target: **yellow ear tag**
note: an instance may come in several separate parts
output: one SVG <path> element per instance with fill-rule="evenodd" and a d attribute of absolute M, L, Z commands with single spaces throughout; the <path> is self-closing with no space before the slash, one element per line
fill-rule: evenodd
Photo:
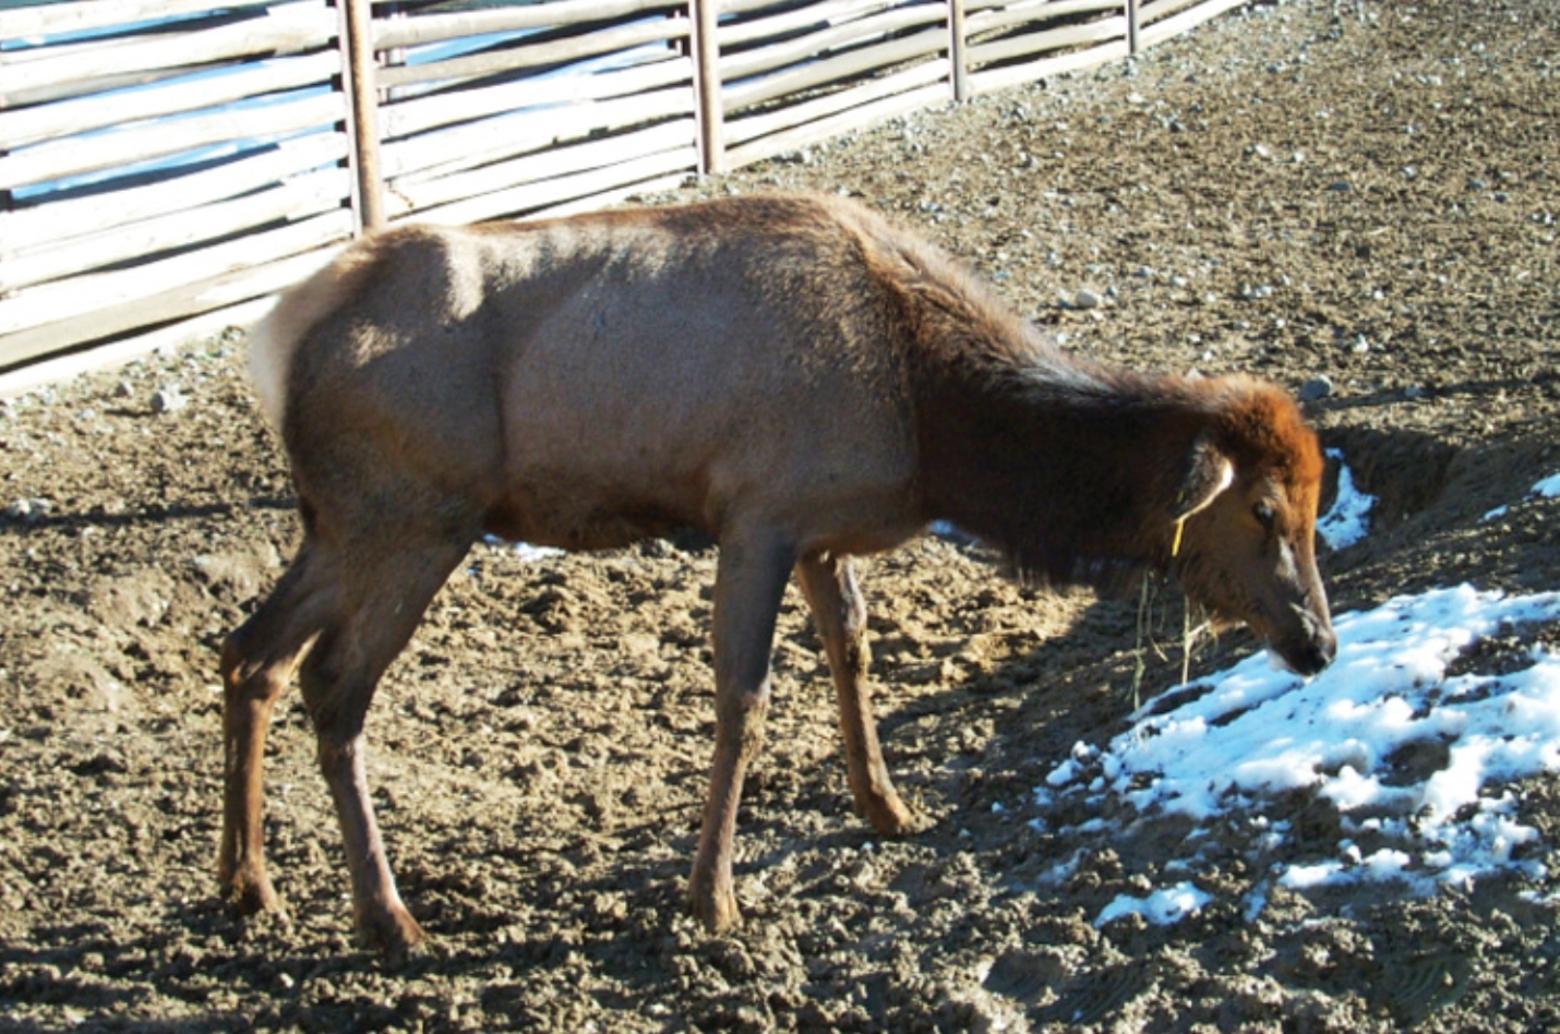
<path fill-rule="evenodd" d="M 1177 557 L 1179 553 L 1183 535 L 1184 527 L 1187 517 L 1183 516 L 1175 522 L 1175 532 L 1172 544 L 1171 553 L 1172 558 Z"/>

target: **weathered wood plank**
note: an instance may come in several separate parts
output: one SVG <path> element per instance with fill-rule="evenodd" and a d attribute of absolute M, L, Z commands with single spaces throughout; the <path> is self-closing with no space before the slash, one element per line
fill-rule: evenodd
<path fill-rule="evenodd" d="M 682 171 L 673 174 L 640 181 L 624 186 L 618 186 L 533 210 L 524 215 L 522 221 L 557 217 L 584 212 L 597 211 L 620 202 L 660 191 L 671 190 L 686 182 L 688 175 Z"/>
<path fill-rule="evenodd" d="M 397 185 L 393 193 L 405 211 L 427 208 L 528 183 L 606 167 L 684 146 L 694 139 L 693 119 L 684 118 L 639 131 L 619 134 L 565 147 L 551 147 L 535 153 L 432 180 Z"/>
<path fill-rule="evenodd" d="M 974 64 L 986 64 L 1098 41 L 1125 37 L 1126 25 L 1124 17 L 1117 16 L 1083 24 L 1031 33 L 1024 33 L 989 42 L 972 44 L 969 48 L 969 59 Z"/>
<path fill-rule="evenodd" d="M 616 70 L 586 75 L 529 78 L 488 87 L 475 87 L 402 101 L 393 101 L 381 109 L 381 122 L 387 139 L 406 137 L 441 126 L 510 112 L 522 108 L 625 96 L 691 81 L 692 67 L 687 58 L 678 56 Z"/>
<path fill-rule="evenodd" d="M 70 315 L 12 333 L 0 334 L 0 367 L 9 366 L 88 342 L 114 337 L 141 328 L 230 306 L 236 303 L 269 295 L 301 280 L 324 262 L 338 249 L 315 246 L 302 253 L 292 253 L 278 261 L 269 255 L 248 266 L 176 286 L 167 290 L 90 310 L 56 310 Z M 344 239 L 350 231 L 350 218 L 338 219 L 344 230 L 339 236 Z"/>
<path fill-rule="evenodd" d="M 110 368 L 132 361 L 158 349 L 171 349 L 211 338 L 230 327 L 247 327 L 264 315 L 274 303 L 269 294 L 139 333 L 133 332 L 82 350 L 51 356 L 47 352 L 30 363 L 5 370 L 6 362 L 0 358 L 0 397 L 15 395 L 48 384 L 57 383 L 88 372 Z M 328 256 L 321 256 L 320 263 L 328 260 Z"/>
<path fill-rule="evenodd" d="M 722 15 L 733 16 L 747 14 L 772 8 L 787 10 L 795 5 L 789 0 L 726 0 L 722 7 Z"/>
<path fill-rule="evenodd" d="M 534 44 L 523 44 L 483 53 L 415 66 L 403 66 L 383 69 L 379 77 L 383 85 L 394 86 L 438 80 L 475 78 L 526 68 L 558 64 L 627 49 L 648 43 L 684 39 L 690 35 L 691 18 L 679 16 L 650 22 L 620 26 L 564 39 Z"/>
<path fill-rule="evenodd" d="M 1106 62 L 1123 58 L 1127 55 L 1127 44 L 1124 38 L 1083 50 L 989 70 L 971 73 L 971 85 L 977 95 L 1016 85 L 1033 82 L 1046 77 L 1090 68 Z"/>
<path fill-rule="evenodd" d="M 691 142 L 684 147 L 644 157 L 636 160 L 569 176 L 502 190 L 420 212 L 415 215 L 415 220 L 457 225 L 508 214 L 552 207 L 613 191 L 651 190 L 647 181 L 674 173 L 674 180 L 695 171 L 697 163 L 697 147 Z"/>
<path fill-rule="evenodd" d="M 220 166 L 137 187 L 114 190 L 106 196 L 90 195 L 45 203 L 0 214 L 0 262 L 37 245 L 64 239 L 229 198 L 281 181 L 287 177 L 345 159 L 348 140 L 343 133 L 321 133 L 285 141 L 273 148 Z M 350 192 L 346 169 L 335 169 L 343 198 Z"/>
<path fill-rule="evenodd" d="M 163 157 L 239 138 L 266 138 L 331 125 L 344 118 L 343 101 L 339 95 L 323 93 L 247 110 L 241 122 L 230 111 L 177 120 L 153 120 L 90 136 L 44 142 L 0 158 L 0 189 L 44 182 Z"/>
<path fill-rule="evenodd" d="M 900 0 L 832 0 L 832 2 L 816 3 L 793 9 L 785 9 L 776 14 L 731 21 L 719 27 L 717 37 L 722 48 L 728 48 L 766 38 L 809 29 L 819 29 L 900 6 Z M 723 13 L 729 8 L 730 4 L 723 6 Z"/>
<path fill-rule="evenodd" d="M 1044 22 L 1062 14 L 1073 13 L 1069 8 L 1108 10 L 1119 9 L 1121 0 L 1019 0 L 1012 2 L 1005 0 L 967 0 L 967 13 L 997 9 L 1012 13 L 1020 21 Z"/>
<path fill-rule="evenodd" d="M 199 250 L 121 270 L 84 274 L 17 292 L 0 300 L 0 334 L 7 335 L 71 318 L 80 318 L 90 309 L 96 311 L 142 301 L 170 291 L 324 245 L 351 235 L 352 214 L 343 209 L 310 218 L 281 228 L 247 236 Z M 98 336 L 133 327 L 134 322 L 90 336 Z M 160 319 L 173 318 L 181 313 L 169 315 L 153 314 Z"/>
<path fill-rule="evenodd" d="M 99 0 L 76 0 L 76 2 L 49 4 L 0 10 L 0 40 L 55 35 L 214 10 L 225 10 L 260 5 L 252 2 L 223 4 L 208 0 L 115 0 L 111 4 Z"/>
<path fill-rule="evenodd" d="M 675 0 L 560 0 L 553 2 L 463 12 L 414 15 L 393 21 L 380 20 L 375 23 L 374 48 L 382 50 L 497 32 L 559 27 L 574 24 L 620 19 L 637 14 L 677 9 L 686 5 Z"/>
<path fill-rule="evenodd" d="M 340 71 L 340 60 L 334 52 L 324 52 L 260 62 L 229 74 L 150 87 L 116 96 L 110 103 L 98 97 L 81 98 L 12 111 L 0 110 L 0 148 L 9 149 L 44 140 L 146 119 L 214 107 L 253 96 L 324 84 Z"/>
<path fill-rule="evenodd" d="M 1178 12 L 1205 2 L 1207 0 L 1139 0 L 1139 12 L 1142 26 L 1146 26 L 1166 18 Z"/>
<path fill-rule="evenodd" d="M 690 85 L 630 96 L 537 110 L 523 110 L 386 144 L 382 158 L 382 168 L 393 184 L 402 177 L 430 178 L 571 140 L 580 139 L 596 131 L 620 129 L 647 122 L 693 113 L 694 96 Z"/>
<path fill-rule="evenodd" d="M 1142 47 L 1147 48 L 1186 32 L 1222 13 L 1242 5 L 1246 0 L 1206 0 L 1201 5 L 1155 22 L 1139 30 Z"/>
<path fill-rule="evenodd" d="M 783 131 L 762 137 L 742 145 L 731 147 L 728 152 L 734 168 L 826 140 L 852 130 L 871 126 L 887 119 L 947 100 L 944 86 L 938 83 L 894 95 Z"/>
<path fill-rule="evenodd" d="M 728 123 L 730 142 L 733 146 L 755 140 L 766 135 L 810 123 L 852 108 L 944 80 L 944 69 L 936 62 L 927 62 L 869 81 L 862 85 L 841 90 L 813 99 L 733 120 Z"/>
<path fill-rule="evenodd" d="M 872 70 L 940 52 L 946 46 L 946 31 L 938 26 L 912 35 L 801 66 L 787 72 L 755 79 L 729 86 L 724 92 L 725 113 L 729 117 L 738 110 L 837 80 L 856 76 Z"/>
<path fill-rule="evenodd" d="M 943 9 L 926 4 L 918 7 L 900 8 L 842 23 L 804 36 L 723 58 L 720 63 L 720 75 L 728 82 L 799 62 L 812 60 L 839 48 L 885 38 L 895 33 L 921 25 L 943 23 Z"/>
<path fill-rule="evenodd" d="M 223 237 L 285 219 L 294 221 L 342 206 L 347 184 L 334 168 L 302 176 L 267 190 L 239 198 L 198 206 L 98 233 L 75 238 L 51 246 L 35 247 L 0 263 L 0 295 L 62 277 L 75 275 L 141 256 L 154 254 L 200 241 Z"/>
<path fill-rule="evenodd" d="M 1122 12 L 1122 0 L 1055 0 L 1040 6 L 1005 7 L 998 9 L 988 8 L 968 15 L 969 33 L 973 36 L 1019 26 L 1032 25 L 1036 27 L 1061 18 L 1106 11 Z"/>
<path fill-rule="evenodd" d="M 243 56 L 290 53 L 325 44 L 335 36 L 335 14 L 315 0 L 300 0 L 271 7 L 263 17 L 201 31 L 167 34 L 104 51 L 88 61 L 69 54 L 37 60 L 0 65 L 0 107 L 15 106 L 14 93 L 34 88 L 63 84 L 80 84 L 80 92 L 87 92 L 95 79 L 122 73 L 140 73 L 165 67 L 204 64 Z"/>
<path fill-rule="evenodd" d="M 104 98 L 96 95 L 108 91 L 152 84 L 187 75 L 208 67 L 201 65 L 184 65 L 139 72 L 130 72 L 95 78 L 85 85 L 79 82 L 50 84 L 13 92 L 0 99 L 7 108 L 16 109 L 52 103 L 88 95 L 91 102 L 101 104 Z"/>

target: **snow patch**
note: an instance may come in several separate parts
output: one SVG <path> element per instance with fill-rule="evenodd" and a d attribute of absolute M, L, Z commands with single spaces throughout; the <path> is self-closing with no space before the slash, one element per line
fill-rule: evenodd
<path fill-rule="evenodd" d="M 1118 918 L 1130 914 L 1139 914 L 1155 925 L 1170 925 L 1199 910 L 1211 900 L 1211 895 L 1184 881 L 1173 886 L 1157 890 L 1141 898 L 1123 894 L 1119 895 L 1104 908 L 1092 924 L 1098 929 Z"/>
<path fill-rule="evenodd" d="M 1337 491 L 1332 507 L 1317 521 L 1316 531 L 1333 551 L 1342 550 L 1357 543 L 1365 537 L 1369 529 L 1369 515 L 1377 501 L 1375 497 L 1362 492 L 1357 488 L 1349 468 L 1344 464 L 1342 450 L 1328 449 L 1325 454 L 1339 463 Z"/>
<path fill-rule="evenodd" d="M 1553 498 L 1560 497 L 1560 472 L 1540 480 L 1530 487 L 1525 499 L 1538 498 Z M 1485 522 L 1505 516 L 1510 510 L 1510 505 L 1502 505 L 1489 510 L 1481 516 L 1480 521 Z"/>
<path fill-rule="evenodd" d="M 548 546 L 538 546 L 523 542 L 510 542 L 493 535 L 484 535 L 483 540 L 488 546 L 508 549 L 523 562 L 535 562 L 564 555 L 565 550 Z"/>
<path fill-rule="evenodd" d="M 1373 610 L 1339 615 L 1334 624 L 1340 646 L 1334 664 L 1310 680 L 1269 668 L 1263 655 L 1252 656 L 1197 684 L 1206 691 L 1170 709 L 1165 704 L 1188 697 L 1187 687 L 1176 687 L 1131 714 L 1132 727 L 1100 748 L 1080 741 L 1034 794 L 1037 806 L 1120 816 L 1123 802 L 1138 814 L 1182 813 L 1197 823 L 1185 841 L 1231 823 L 1252 831 L 1252 851 L 1267 856 L 1287 847 L 1287 827 L 1262 815 L 1267 799 L 1286 790 L 1307 789 L 1335 805 L 1347 838 L 1332 852 L 1287 860 L 1272 869 L 1275 885 L 1299 889 L 1393 880 L 1423 894 L 1503 870 L 1538 878 L 1545 874 L 1539 851 L 1525 850 L 1540 834 L 1520 821 L 1511 781 L 1560 768 L 1560 656 L 1536 645 L 1529 650 L 1530 663 L 1516 671 L 1447 673 L 1472 644 L 1507 627 L 1560 618 L 1560 591 L 1512 597 L 1463 585 L 1390 600 Z M 1139 906 L 1118 898 L 1095 925 Z M 1154 896 L 1136 900 L 1147 910 Z"/>

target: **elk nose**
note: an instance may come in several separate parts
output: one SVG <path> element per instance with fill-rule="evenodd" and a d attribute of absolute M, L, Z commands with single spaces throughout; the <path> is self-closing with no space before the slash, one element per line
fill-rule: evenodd
<path fill-rule="evenodd" d="M 1300 674 L 1308 676 L 1316 674 L 1323 670 L 1336 657 L 1337 647 L 1336 636 L 1330 628 L 1317 629 L 1303 650 L 1298 667 Z"/>
<path fill-rule="evenodd" d="M 1324 609 L 1321 614 L 1298 605 L 1291 605 L 1292 614 L 1298 619 L 1298 634 L 1290 639 L 1291 655 L 1286 658 L 1290 667 L 1299 674 L 1309 677 L 1323 670 L 1336 657 L 1338 642 Z"/>

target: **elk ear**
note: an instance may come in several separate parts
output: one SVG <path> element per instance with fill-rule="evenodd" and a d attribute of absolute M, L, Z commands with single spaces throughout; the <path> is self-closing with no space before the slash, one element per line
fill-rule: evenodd
<path fill-rule="evenodd" d="M 1207 507 L 1234 482 L 1235 472 L 1233 462 L 1217 448 L 1207 434 L 1202 434 L 1193 442 L 1188 461 L 1188 469 L 1176 498 L 1172 520 L 1181 521 Z"/>

